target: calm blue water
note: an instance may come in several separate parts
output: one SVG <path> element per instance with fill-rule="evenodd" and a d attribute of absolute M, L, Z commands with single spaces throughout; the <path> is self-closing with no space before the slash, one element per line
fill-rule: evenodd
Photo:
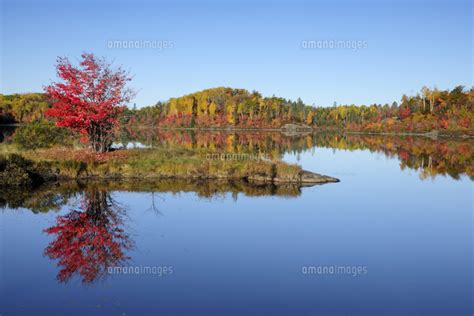
<path fill-rule="evenodd" d="M 130 258 L 126 266 L 172 266 L 173 273 L 167 275 L 145 274 L 108 274 L 90 283 L 82 283 L 80 274 L 76 274 L 66 282 L 57 281 L 58 261 L 44 255 L 45 248 L 56 238 L 42 230 L 55 225 L 57 216 L 68 214 L 73 208 L 80 207 L 80 196 L 73 198 L 59 210 L 35 214 L 27 209 L 6 209 L 0 212 L 1 246 L 1 282 L 0 315 L 7 315 L 473 315 L 473 182 L 465 176 L 458 180 L 443 176 L 421 180 L 418 172 L 410 169 L 401 170 L 397 159 L 363 150 L 350 151 L 316 148 L 297 155 L 286 154 L 284 160 L 298 163 L 306 169 L 340 178 L 340 183 L 304 188 L 300 196 L 290 198 L 277 196 L 249 197 L 242 195 L 221 194 L 212 198 L 199 198 L 196 193 L 156 193 L 154 199 L 157 210 L 151 208 L 151 193 L 129 192 L 110 192 L 111 197 L 125 209 L 122 227 L 135 245 L 126 253 Z M 303 274 L 303 266 L 363 266 L 368 273 L 355 276 L 347 274 Z"/>

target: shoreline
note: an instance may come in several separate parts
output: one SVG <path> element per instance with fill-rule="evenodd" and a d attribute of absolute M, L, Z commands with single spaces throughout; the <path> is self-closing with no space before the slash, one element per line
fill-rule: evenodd
<path fill-rule="evenodd" d="M 286 163 L 279 160 L 237 161 L 204 160 L 198 151 L 161 149 L 123 149 L 104 154 L 98 154 L 85 150 L 77 150 L 64 147 L 57 149 L 13 152 L 0 156 L 0 187 L 7 187 L 11 186 L 26 187 L 50 181 L 65 180 L 125 180 L 156 181 L 166 179 L 191 180 L 225 180 L 244 181 L 248 183 L 287 184 L 294 184 L 304 186 L 319 184 L 339 182 L 339 179 L 304 170 L 300 166 Z"/>
<path fill-rule="evenodd" d="M 166 127 L 139 125 L 122 125 L 121 128 L 151 129 L 155 130 L 184 131 L 195 131 L 218 132 L 272 132 L 289 133 L 289 136 L 303 136 L 309 133 L 313 134 L 318 132 L 323 133 L 335 133 L 346 134 L 369 135 L 396 136 L 417 136 L 426 137 L 434 139 L 438 138 L 456 138 L 467 139 L 474 138 L 474 134 L 469 134 L 453 132 L 446 132 L 435 130 L 428 132 L 405 132 L 401 131 L 397 132 L 393 131 L 365 131 L 341 129 L 332 129 L 304 126 L 300 126 L 293 128 L 287 128 L 283 127 L 277 128 L 261 128 L 239 127 Z M 12 128 L 16 128 L 29 125 L 30 124 L 18 123 L 13 124 L 0 124 L 0 127 Z"/>
<path fill-rule="evenodd" d="M 296 130 L 281 128 L 251 128 L 229 127 L 162 127 L 156 126 L 134 125 L 130 125 L 131 128 L 144 129 L 169 130 L 171 131 L 175 130 L 180 131 L 198 131 L 221 132 L 257 132 L 261 131 L 266 132 L 278 132 L 282 133 L 289 132 L 295 133 L 290 136 L 305 135 L 309 133 L 333 133 L 348 134 L 394 136 L 419 136 L 431 138 L 460 138 L 465 139 L 474 138 L 474 134 L 447 133 L 438 131 L 422 132 L 408 132 L 376 131 L 362 131 L 339 129 L 306 128 L 302 127 Z"/>
<path fill-rule="evenodd" d="M 301 171 L 291 176 L 284 177 L 261 175 L 256 174 L 243 176 L 235 175 L 217 175 L 213 174 L 203 175 L 162 174 L 144 175 L 128 175 L 116 173 L 110 174 L 96 174 L 80 175 L 75 177 L 64 175 L 43 175 L 51 179 L 44 183 L 62 181 L 107 181 L 111 180 L 116 181 L 136 181 L 138 180 L 150 183 L 166 180 L 195 181 L 240 181 L 245 183 L 258 185 L 263 184 L 286 185 L 312 186 L 317 184 L 336 183 L 341 181 L 339 179 L 325 175 L 301 169 Z"/>

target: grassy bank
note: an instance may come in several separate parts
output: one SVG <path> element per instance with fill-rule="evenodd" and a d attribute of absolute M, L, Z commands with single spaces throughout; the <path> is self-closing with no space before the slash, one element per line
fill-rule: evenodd
<path fill-rule="evenodd" d="M 195 150 L 180 148 L 122 149 L 103 154 L 98 154 L 86 149 L 63 147 L 56 147 L 47 149 L 21 150 L 13 145 L 6 145 L 1 148 L 0 154 L 4 157 L 15 157 L 10 165 L 3 163 L 4 167 L 0 167 L 0 171 L 3 175 L 3 182 L 11 185 L 17 183 L 16 178 L 25 177 L 29 174 L 34 177 L 38 174 L 48 179 L 53 177 L 59 179 L 138 179 L 142 180 L 172 178 L 179 179 L 226 179 L 245 180 L 251 182 L 282 182 L 297 183 L 301 178 L 302 170 L 300 166 L 287 164 L 281 161 L 259 160 L 217 159 L 209 159 L 209 153 L 199 149 Z M 22 161 L 19 157 L 24 157 Z"/>

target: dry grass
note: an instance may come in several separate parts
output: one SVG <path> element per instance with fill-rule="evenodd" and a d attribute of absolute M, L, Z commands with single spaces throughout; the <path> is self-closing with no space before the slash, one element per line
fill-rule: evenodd
<path fill-rule="evenodd" d="M 12 146 L 5 146 L 0 153 L 6 154 L 17 153 L 35 162 L 47 163 L 55 173 L 62 177 L 68 178 L 87 177 L 96 177 L 100 178 L 109 177 L 134 178 L 142 179 L 151 178 L 213 178 L 244 179 L 255 176 L 272 179 L 276 177 L 283 178 L 292 178 L 302 170 L 299 166 L 291 165 L 278 161 L 230 160 L 206 160 L 206 153 L 200 151 L 176 147 L 145 149 L 123 149 L 101 154 L 95 153 L 87 149 L 80 148 L 60 147 L 34 150 L 20 150 Z"/>

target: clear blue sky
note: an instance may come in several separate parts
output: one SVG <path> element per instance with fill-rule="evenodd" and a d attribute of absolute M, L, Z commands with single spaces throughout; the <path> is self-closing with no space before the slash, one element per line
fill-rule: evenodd
<path fill-rule="evenodd" d="M 1 93 L 30 92 L 41 91 L 55 76 L 54 64 L 57 56 L 66 56 L 75 61 L 84 50 L 106 57 L 130 70 L 134 77 L 132 85 L 139 92 L 134 101 L 139 107 L 210 87 L 227 86 L 259 91 L 266 96 L 273 94 L 292 99 L 300 97 L 308 104 L 327 105 L 346 103 L 365 104 L 398 101 L 403 93 L 416 93 L 423 85 L 451 88 L 458 85 L 472 86 L 473 1 L 310 1 L 126 1 L 14 1 L 2 0 L 1 15 Z M 359 49 L 304 49 L 301 42 L 306 40 L 321 41 L 337 40 L 364 41 L 368 47 Z M 172 41 L 172 49 L 117 49 L 108 47 L 109 40 Z"/>

